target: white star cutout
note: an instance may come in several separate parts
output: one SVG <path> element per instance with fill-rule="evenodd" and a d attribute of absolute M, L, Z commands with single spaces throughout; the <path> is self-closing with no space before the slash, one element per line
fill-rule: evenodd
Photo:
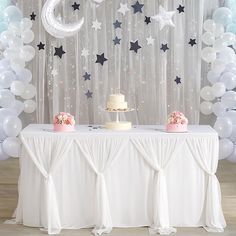
<path fill-rule="evenodd" d="M 120 3 L 120 8 L 116 11 L 124 15 L 127 13 L 125 12 L 128 12 L 130 10 L 127 5 L 128 4 L 124 4 Z"/>
<path fill-rule="evenodd" d="M 58 71 L 55 69 L 54 68 L 51 72 L 51 73 L 53 76 L 54 77 L 58 75 Z"/>
<path fill-rule="evenodd" d="M 159 22 L 159 25 L 161 31 L 165 26 L 170 26 L 175 27 L 175 25 L 172 20 L 172 18 L 175 13 L 175 11 L 166 11 L 160 4 L 159 9 L 159 14 L 156 15 L 151 17 L 153 19 Z"/>
<path fill-rule="evenodd" d="M 84 47 L 81 53 L 81 56 L 84 56 L 86 58 L 88 55 L 89 57 L 89 51 L 86 49 Z"/>
<path fill-rule="evenodd" d="M 147 39 L 146 37 L 147 43 L 147 45 L 154 45 L 154 43 L 155 39 L 151 37 L 153 36 L 150 35 Z"/>
<path fill-rule="evenodd" d="M 92 28 L 94 28 L 96 30 L 101 29 L 101 22 L 98 22 L 97 18 L 96 20 L 92 22 Z"/>

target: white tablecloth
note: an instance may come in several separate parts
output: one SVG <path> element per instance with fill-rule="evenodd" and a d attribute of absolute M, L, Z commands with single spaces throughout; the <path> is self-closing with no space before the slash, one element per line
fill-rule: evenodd
<path fill-rule="evenodd" d="M 15 215 L 16 222 L 28 226 L 44 228 L 50 234 L 59 233 L 61 229 L 76 229 L 88 227 L 94 227 L 93 234 L 109 233 L 115 227 L 130 227 L 149 226 L 150 233 L 168 234 L 176 231 L 174 227 L 203 227 L 208 231 L 222 232 L 226 225 L 222 211 L 220 186 L 215 174 L 218 161 L 218 138 L 216 132 L 208 126 L 189 126 L 189 132 L 180 134 L 174 133 L 166 133 L 161 126 L 138 126 L 128 131 L 116 132 L 106 130 L 99 127 L 78 126 L 75 132 L 67 133 L 53 133 L 51 125 L 30 125 L 22 131 L 20 137 L 23 142 L 20 162 L 21 171 L 19 181 L 19 200 Z"/>

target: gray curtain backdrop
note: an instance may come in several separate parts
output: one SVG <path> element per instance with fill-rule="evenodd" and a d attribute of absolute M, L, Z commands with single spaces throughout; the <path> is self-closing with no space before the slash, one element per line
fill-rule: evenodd
<path fill-rule="evenodd" d="M 200 100 L 199 95 L 201 83 L 205 83 L 205 74 L 201 72 L 201 58 L 200 60 L 202 25 L 203 19 L 209 16 L 214 8 L 219 5 L 219 1 L 209 0 L 142 0 L 138 1 L 144 5 L 142 13 L 133 14 L 132 6 L 137 0 L 106 0 L 98 6 L 89 0 L 62 0 L 56 12 L 64 23 L 76 22 L 80 17 L 85 17 L 85 22 L 83 27 L 77 35 L 64 39 L 57 39 L 49 35 L 43 28 L 40 15 L 44 0 L 18 0 L 17 4 L 23 10 L 24 16 L 28 17 L 34 11 L 37 15 L 33 25 L 33 30 L 36 38 L 32 44 L 36 50 L 36 55 L 32 63 L 28 65 L 33 74 L 33 83 L 37 88 L 37 111 L 33 114 L 23 116 L 25 125 L 29 123 L 51 123 L 54 115 L 60 111 L 65 111 L 75 115 L 77 124 L 101 124 L 112 119 L 112 115 L 104 111 L 108 96 L 120 83 L 121 91 L 125 95 L 130 107 L 137 110 L 120 116 L 124 119 L 130 120 L 135 124 L 165 124 L 168 113 L 174 110 L 182 110 L 189 119 L 190 123 L 199 124 L 199 106 Z M 176 28 L 165 27 L 161 32 L 158 24 L 154 20 L 148 25 L 144 22 L 145 16 L 152 16 L 158 13 L 159 4 L 169 11 L 177 11 L 173 19 Z M 95 63 L 97 54 L 105 53 L 105 57 L 109 59 L 103 66 Z M 66 52 L 61 59 L 54 56 L 54 47 L 62 46 Z M 121 3 L 127 3 L 130 10 L 125 16 L 117 12 Z M 135 42 L 137 39 L 142 48 L 136 53 L 130 51 L 130 41 Z M 97 20 L 102 23 L 101 30 L 95 31 L 92 27 L 92 21 Z M 116 19 L 122 22 L 121 29 L 114 29 L 113 23 Z M 86 59 L 80 55 L 83 48 L 89 49 L 89 55 Z M 155 40 L 154 45 L 147 45 L 146 38 L 151 35 Z M 75 1 L 81 4 L 79 11 L 73 11 L 72 5 Z M 40 41 L 46 44 L 45 50 L 38 51 L 37 45 Z M 164 53 L 160 48 L 162 43 L 168 43 L 169 50 Z M 121 40 L 121 45 L 114 46 L 113 39 L 117 35 Z M 185 6 L 185 12 L 180 14 L 176 9 L 180 4 Z M 196 38 L 197 45 L 191 47 L 188 43 L 191 38 Z M 87 72 L 91 75 L 91 80 L 84 81 L 83 75 Z M 89 89 L 93 94 L 93 98 L 89 99 L 84 95 Z M 174 81 L 176 76 L 180 77 L 182 83 L 178 85 Z M 56 76 L 52 75 L 53 70 L 57 72 Z"/>

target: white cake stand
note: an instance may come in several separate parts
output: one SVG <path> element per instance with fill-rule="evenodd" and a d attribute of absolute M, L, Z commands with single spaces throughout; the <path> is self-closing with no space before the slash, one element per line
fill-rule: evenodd
<path fill-rule="evenodd" d="M 108 112 L 112 113 L 116 113 L 116 120 L 114 121 L 108 122 L 105 124 L 105 128 L 112 130 L 118 131 L 123 130 L 127 130 L 131 128 L 132 127 L 132 123 L 128 121 L 120 121 L 120 119 L 119 114 L 122 113 L 130 112 L 136 110 L 134 109 L 129 109 L 131 108 L 124 110 L 112 110 L 104 109 Z"/>

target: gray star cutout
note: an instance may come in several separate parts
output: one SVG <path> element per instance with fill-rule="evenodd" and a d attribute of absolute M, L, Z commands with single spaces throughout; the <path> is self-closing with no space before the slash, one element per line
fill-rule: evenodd
<path fill-rule="evenodd" d="M 122 21 L 121 23 L 120 21 L 116 20 L 113 24 L 115 29 L 120 28 L 121 28 Z"/>
<path fill-rule="evenodd" d="M 88 74 L 87 72 L 83 75 L 84 81 L 89 80 L 91 80 L 91 74 Z"/>
<path fill-rule="evenodd" d="M 87 93 L 84 94 L 87 96 L 87 99 L 92 98 L 93 93 L 88 90 Z"/>
<path fill-rule="evenodd" d="M 138 0 L 133 6 L 132 4 L 132 6 L 134 10 L 134 14 L 136 14 L 138 12 L 142 13 L 142 8 L 144 5 L 145 4 L 140 4 Z"/>
<path fill-rule="evenodd" d="M 131 45 L 130 50 L 131 51 L 135 51 L 137 54 L 138 50 L 142 47 L 138 44 L 138 40 L 134 42 L 130 42 L 130 47 Z"/>
<path fill-rule="evenodd" d="M 120 39 L 116 36 L 114 40 L 113 38 L 114 45 L 120 44 L 121 39 Z"/>

